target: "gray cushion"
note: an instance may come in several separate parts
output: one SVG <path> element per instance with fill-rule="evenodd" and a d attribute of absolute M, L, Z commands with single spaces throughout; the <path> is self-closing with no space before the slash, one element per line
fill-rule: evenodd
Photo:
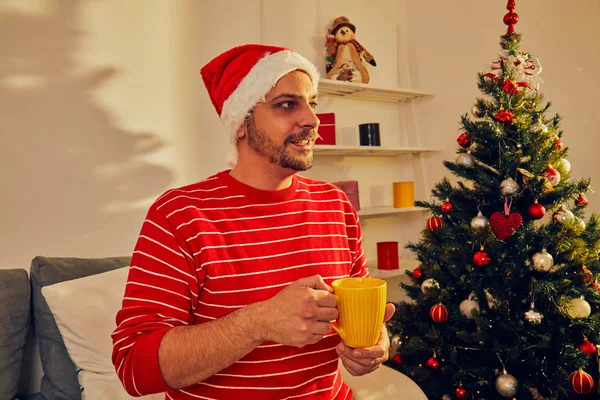
<path fill-rule="evenodd" d="M 82 399 L 76 373 L 76 367 L 71 360 L 52 314 L 41 292 L 42 287 L 62 282 L 112 270 L 129 265 L 130 257 L 124 257 L 93 259 L 37 257 L 33 259 L 30 272 L 34 323 L 36 334 L 39 339 L 40 357 L 44 374 L 41 383 L 41 395 L 45 398 L 51 400 L 67 400 Z"/>
<path fill-rule="evenodd" d="M 0 394 L 0 399 L 13 399 L 17 392 L 23 355 L 30 322 L 30 292 L 28 275 L 26 269 L 0 270 Z"/>

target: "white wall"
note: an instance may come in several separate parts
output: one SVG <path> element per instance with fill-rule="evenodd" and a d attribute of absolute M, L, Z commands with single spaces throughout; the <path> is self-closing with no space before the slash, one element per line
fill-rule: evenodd
<path fill-rule="evenodd" d="M 159 1 L 6 0 L 0 10 L 0 48 L 3 64 L 0 70 L 1 195 L 2 245 L 0 267 L 26 267 L 34 255 L 95 257 L 130 254 L 148 203 L 166 189 L 195 181 L 226 167 L 225 159 L 229 148 L 197 70 L 215 55 L 234 45 L 249 42 L 279 44 L 296 49 L 316 63 L 324 74 L 322 46 L 326 27 L 336 15 L 345 14 L 357 25 L 357 38 L 375 57 L 379 66 L 371 69 L 372 85 L 391 86 L 411 84 L 400 71 L 406 54 L 413 87 L 434 93 L 435 98 L 418 103 L 417 116 L 422 145 L 445 148 L 441 154 L 425 157 L 430 186 L 447 173 L 440 161 L 453 158 L 460 115 L 469 111 L 478 93 L 474 74 L 487 66 L 499 49 L 498 41 L 505 28 L 502 22 L 506 2 L 379 0 L 376 6 L 361 0 L 310 1 L 228 0 L 217 2 L 202 0 Z M 595 154 L 598 148 L 598 80 L 593 73 L 600 60 L 594 44 L 600 37 L 600 28 L 596 22 L 600 9 L 598 0 L 576 1 L 565 10 L 563 1 L 532 0 L 517 4 L 521 19 L 516 29 L 524 34 L 522 48 L 539 57 L 544 67 L 542 91 L 553 104 L 551 111 L 563 115 L 564 141 L 570 148 L 574 176 L 600 177 Z M 361 183 L 361 201 L 365 205 L 391 201 L 390 181 L 415 178 L 409 162 L 377 159 L 323 159 L 306 175 L 328 179 L 358 179 Z M 336 111 L 341 142 L 356 142 L 356 126 L 363 122 L 381 122 L 383 144 L 400 145 L 410 141 L 401 107 L 322 98 L 319 112 Z M 364 221 L 368 255 L 374 257 L 374 241 L 395 238 L 402 242 L 417 238 L 426 216 L 422 214 Z M 590 210 L 600 210 L 592 194 Z"/>

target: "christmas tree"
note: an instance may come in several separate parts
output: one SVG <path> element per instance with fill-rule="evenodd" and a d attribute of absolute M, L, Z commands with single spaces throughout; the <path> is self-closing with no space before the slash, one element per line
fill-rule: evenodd
<path fill-rule="evenodd" d="M 520 35 L 513 30 L 519 16 L 514 12 L 515 2 L 510 0 L 504 20 L 509 30 L 501 38 L 501 52 L 488 71 L 478 73 L 478 86 L 482 94 L 469 113 L 460 118 L 461 131 L 456 162 L 444 162 L 445 166 L 458 178 L 454 186 L 446 177 L 434 185 L 432 201 L 415 203 L 433 211 L 420 240 L 407 246 L 416 256 L 420 267 L 408 272 L 412 284 L 401 284 L 412 301 L 398 304 L 395 316 L 389 323 L 393 355 L 388 364 L 412 378 L 431 399 L 501 399 L 505 398 L 534 399 L 597 398 L 598 354 L 595 343 L 600 343 L 600 284 L 595 281 L 599 270 L 600 230 L 598 215 L 583 221 L 590 180 L 571 180 L 566 148 L 562 144 L 561 117 L 547 115 L 551 104 L 544 101 L 539 89 L 541 67 L 537 59 L 519 49 Z"/>

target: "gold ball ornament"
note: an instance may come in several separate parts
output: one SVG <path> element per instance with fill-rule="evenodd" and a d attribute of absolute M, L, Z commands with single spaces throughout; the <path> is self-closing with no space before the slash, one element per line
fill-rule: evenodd
<path fill-rule="evenodd" d="M 500 395 L 507 397 L 511 397 L 515 396 L 518 390 L 518 382 L 516 378 L 512 375 L 508 374 L 506 370 L 503 370 L 502 374 L 496 379 L 495 386 Z"/>
<path fill-rule="evenodd" d="M 561 165 L 563 170 L 567 173 L 569 173 L 571 170 L 571 163 L 566 159 L 564 158 L 559 160 L 559 164 Z"/>
<path fill-rule="evenodd" d="M 554 265 L 554 261 L 552 255 L 547 252 L 545 248 L 541 252 L 535 253 L 532 258 L 533 264 L 533 268 L 538 271 L 543 272 L 548 272 L 552 269 Z"/>
<path fill-rule="evenodd" d="M 591 314 L 591 307 L 589 303 L 585 299 L 583 295 L 579 298 L 575 298 L 569 301 L 567 305 L 567 313 L 570 317 L 575 319 L 586 318 Z"/>
<path fill-rule="evenodd" d="M 462 153 L 458 156 L 456 160 L 456 164 L 466 168 L 471 168 L 473 167 L 475 162 L 474 157 L 469 153 L 471 152 L 465 152 L 467 153 Z"/>
<path fill-rule="evenodd" d="M 429 278 L 424 280 L 421 286 L 421 289 L 424 294 L 427 294 L 427 291 L 440 289 L 440 287 L 439 283 L 434 279 L 433 278 Z"/>
<path fill-rule="evenodd" d="M 500 191 L 503 196 L 511 196 L 515 195 L 518 191 L 519 190 L 519 186 L 517 182 L 513 179 L 512 178 L 508 178 L 504 180 L 503 180 L 500 185 Z"/>
<path fill-rule="evenodd" d="M 481 231 L 485 229 L 489 224 L 489 220 L 480 212 L 478 212 L 478 215 L 471 220 L 470 224 L 471 228 L 475 231 Z"/>

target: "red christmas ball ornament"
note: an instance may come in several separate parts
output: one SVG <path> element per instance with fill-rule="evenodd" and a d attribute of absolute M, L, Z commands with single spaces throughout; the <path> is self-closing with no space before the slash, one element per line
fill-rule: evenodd
<path fill-rule="evenodd" d="M 496 121 L 509 124 L 512 123 L 513 119 L 514 119 L 514 115 L 511 111 L 505 110 L 500 110 L 495 116 Z"/>
<path fill-rule="evenodd" d="M 575 201 L 576 205 L 583 207 L 587 206 L 589 202 L 588 201 L 586 197 L 585 197 L 583 193 L 581 193 L 577 199 Z"/>
<path fill-rule="evenodd" d="M 434 231 L 443 227 L 444 223 L 441 217 L 434 215 L 427 220 L 427 228 L 432 231 Z"/>
<path fill-rule="evenodd" d="M 457 139 L 458 144 L 463 148 L 466 149 L 469 147 L 470 147 L 471 143 L 470 135 L 466 132 L 465 132 L 461 134 Z"/>
<path fill-rule="evenodd" d="M 452 204 L 450 203 L 448 199 L 446 199 L 446 201 L 442 204 L 441 209 L 444 214 L 448 214 L 454 210 L 454 208 Z"/>
<path fill-rule="evenodd" d="M 591 271 L 584 265 L 582 267 L 582 272 L 581 272 L 585 277 L 583 281 L 586 283 L 590 282 L 593 278 L 593 275 Z"/>
<path fill-rule="evenodd" d="M 577 345 L 578 349 L 582 351 L 584 353 L 589 356 L 593 356 L 597 353 L 597 349 L 595 344 L 590 341 L 586 338 L 585 337 L 583 341 Z"/>
<path fill-rule="evenodd" d="M 543 205 L 539 204 L 537 200 L 535 200 L 533 204 L 529 206 L 528 211 L 528 215 L 533 219 L 539 219 L 543 218 L 546 212 L 545 208 Z"/>
<path fill-rule="evenodd" d="M 432 357 L 428 359 L 426 363 L 427 367 L 436 370 L 439 368 L 439 362 L 433 357 Z"/>
<path fill-rule="evenodd" d="M 474 264 L 478 266 L 485 266 L 489 265 L 491 259 L 490 258 L 487 252 L 483 250 L 483 246 L 481 249 L 474 254 L 473 259 Z"/>
<path fill-rule="evenodd" d="M 396 353 L 392 358 L 392 362 L 393 362 L 398 365 L 404 365 L 404 363 L 399 353 Z"/>
<path fill-rule="evenodd" d="M 594 282 L 591 286 L 595 288 L 596 288 L 596 289 L 600 294 L 600 283 L 596 282 Z"/>
<path fill-rule="evenodd" d="M 448 313 L 447 309 L 443 304 L 439 303 L 431 307 L 430 312 L 430 316 L 434 322 L 439 323 L 443 323 L 447 322 L 448 318 Z"/>
<path fill-rule="evenodd" d="M 559 139 L 561 138 L 556 137 L 555 144 L 555 145 L 558 150 L 562 150 L 564 145 L 563 146 L 563 142 Z"/>
<path fill-rule="evenodd" d="M 467 393 L 466 389 L 463 388 L 462 383 L 455 389 L 455 394 L 456 398 L 461 399 L 465 398 L 467 397 Z"/>
<path fill-rule="evenodd" d="M 591 392 L 594 387 L 594 381 L 591 375 L 587 373 L 581 369 L 570 374 L 569 379 L 571 385 L 574 391 L 579 394 L 587 394 Z"/>
<path fill-rule="evenodd" d="M 423 274 L 421 269 L 417 268 L 415 268 L 412 273 L 412 277 L 415 279 L 419 279 L 421 278 Z"/>

